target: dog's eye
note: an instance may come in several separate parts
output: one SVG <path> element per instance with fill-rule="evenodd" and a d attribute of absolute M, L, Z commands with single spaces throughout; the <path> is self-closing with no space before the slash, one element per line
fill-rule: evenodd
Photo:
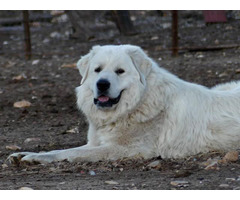
<path fill-rule="evenodd" d="M 121 69 L 118 69 L 114 72 L 118 75 L 123 74 L 125 71 L 124 70 L 120 68 Z"/>
<path fill-rule="evenodd" d="M 94 70 L 97 74 L 98 73 L 102 70 L 101 67 L 99 67 Z"/>

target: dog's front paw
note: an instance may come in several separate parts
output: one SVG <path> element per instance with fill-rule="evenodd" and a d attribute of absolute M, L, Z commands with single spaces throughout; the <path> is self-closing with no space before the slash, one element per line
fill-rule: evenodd
<path fill-rule="evenodd" d="M 12 164 L 18 165 L 24 160 L 22 159 L 29 155 L 34 155 L 37 153 L 29 152 L 20 152 L 18 153 L 14 153 L 9 156 L 8 155 L 7 161 L 11 163 Z"/>
<path fill-rule="evenodd" d="M 39 163 L 45 164 L 50 163 L 54 161 L 56 161 L 56 155 L 51 153 L 41 153 L 25 152 L 21 152 L 19 153 L 15 153 L 10 155 L 7 159 L 10 163 L 18 165 L 21 163 L 34 164 L 41 164 Z"/>

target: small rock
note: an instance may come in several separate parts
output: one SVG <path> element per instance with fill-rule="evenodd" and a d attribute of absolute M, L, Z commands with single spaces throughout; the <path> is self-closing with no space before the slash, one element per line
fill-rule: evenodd
<path fill-rule="evenodd" d="M 151 40 L 158 40 L 160 38 L 158 36 L 155 36 L 151 37 Z"/>
<path fill-rule="evenodd" d="M 176 181 L 172 181 L 169 183 L 173 186 L 183 187 L 187 187 L 189 183 L 188 181 L 183 181 L 179 180 L 179 182 L 177 179 Z"/>
<path fill-rule="evenodd" d="M 49 43 L 50 41 L 50 39 L 46 38 L 41 42 L 45 43 Z"/>
<path fill-rule="evenodd" d="M 147 165 L 148 167 L 153 168 L 160 168 L 161 166 L 161 164 L 159 160 L 155 160 L 157 161 L 154 161 Z"/>
<path fill-rule="evenodd" d="M 222 160 L 224 164 L 225 163 L 230 162 L 235 162 L 239 159 L 239 155 L 238 151 L 232 151 L 230 152 L 229 152 L 224 156 Z"/>
<path fill-rule="evenodd" d="M 232 189 L 234 190 L 240 190 L 240 187 L 236 187 L 234 188 Z"/>
<path fill-rule="evenodd" d="M 67 182 L 60 182 L 59 185 L 63 185 Z"/>
<path fill-rule="evenodd" d="M 227 184 L 220 184 L 219 187 L 224 188 L 228 188 L 230 186 Z"/>
<path fill-rule="evenodd" d="M 213 42 L 217 45 L 219 44 L 219 40 L 217 39 Z"/>
<path fill-rule="evenodd" d="M 41 61 L 39 60 L 33 60 L 32 63 L 32 65 L 36 65 Z"/>
<path fill-rule="evenodd" d="M 186 58 L 192 58 L 193 57 L 192 54 L 188 53 L 185 53 L 184 56 Z"/>
<path fill-rule="evenodd" d="M 122 168 L 118 169 L 122 172 L 124 169 Z"/>
<path fill-rule="evenodd" d="M 59 39 L 63 36 L 58 32 L 52 32 L 50 35 L 50 37 L 58 39 Z"/>
<path fill-rule="evenodd" d="M 118 185 L 119 183 L 115 181 L 105 181 L 106 184 L 113 185 Z"/>
<path fill-rule="evenodd" d="M 228 27 L 227 25 L 225 29 L 228 30 L 232 30 L 233 28 L 233 27 L 229 25 Z"/>
<path fill-rule="evenodd" d="M 162 28 L 165 29 L 169 28 L 173 25 L 170 23 L 162 23 Z"/>
<path fill-rule="evenodd" d="M 224 72 L 220 74 L 219 75 L 220 79 L 222 77 L 224 77 L 228 76 L 228 73 Z"/>
<path fill-rule="evenodd" d="M 229 181 L 233 182 L 237 180 L 234 178 L 227 178 L 224 180 Z"/>
<path fill-rule="evenodd" d="M 92 176 L 95 176 L 97 174 L 95 172 L 91 170 L 90 172 L 89 170 L 89 174 Z"/>
<path fill-rule="evenodd" d="M 204 56 L 202 52 L 197 52 L 196 55 L 197 58 L 203 58 Z"/>
<path fill-rule="evenodd" d="M 34 190 L 32 188 L 28 187 L 22 187 L 17 190 Z"/>
<path fill-rule="evenodd" d="M 50 172 L 56 172 L 58 170 L 54 167 L 51 167 L 49 168 Z"/>
<path fill-rule="evenodd" d="M 20 108 L 29 107 L 31 106 L 31 103 L 28 101 L 24 100 L 16 102 L 12 105 L 16 108 Z"/>
<path fill-rule="evenodd" d="M 24 142 L 24 143 L 37 142 L 38 142 L 42 140 L 39 138 L 27 138 Z"/>
<path fill-rule="evenodd" d="M 2 168 L 4 169 L 9 167 L 8 166 L 7 164 L 2 164 Z"/>
<path fill-rule="evenodd" d="M 21 147 L 20 147 L 16 145 L 7 145 L 6 148 L 7 150 L 11 150 L 16 151 L 17 150 L 21 150 Z"/>

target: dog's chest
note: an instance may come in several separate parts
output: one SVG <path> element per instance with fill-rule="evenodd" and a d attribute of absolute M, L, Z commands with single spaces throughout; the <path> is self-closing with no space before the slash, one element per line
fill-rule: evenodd
<path fill-rule="evenodd" d="M 132 121 L 123 121 L 123 120 L 117 123 L 113 123 L 103 126 L 97 130 L 97 136 L 99 139 L 101 145 L 108 144 L 114 144 L 124 146 L 129 146 L 133 144 L 139 143 L 144 144 L 146 140 L 147 137 L 152 138 L 155 142 L 154 135 L 156 135 L 151 132 L 155 130 L 149 130 L 149 128 L 151 129 L 154 127 L 149 124 L 133 123 L 130 122 Z"/>

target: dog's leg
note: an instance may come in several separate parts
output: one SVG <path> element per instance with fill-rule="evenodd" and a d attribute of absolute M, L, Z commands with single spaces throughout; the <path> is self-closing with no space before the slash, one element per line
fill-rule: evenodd
<path fill-rule="evenodd" d="M 70 149 L 63 150 L 59 150 L 42 153 L 38 153 L 26 152 L 15 153 L 9 156 L 8 159 L 11 163 L 15 163 L 16 164 L 20 162 L 24 162 L 33 164 L 36 163 L 48 163 L 66 160 L 70 162 L 74 162 L 89 161 L 95 162 L 101 160 L 113 160 L 124 157 L 128 155 L 126 148 L 124 148 L 120 146 L 98 146 L 92 147 L 88 145 L 87 145 L 79 147 Z"/>

